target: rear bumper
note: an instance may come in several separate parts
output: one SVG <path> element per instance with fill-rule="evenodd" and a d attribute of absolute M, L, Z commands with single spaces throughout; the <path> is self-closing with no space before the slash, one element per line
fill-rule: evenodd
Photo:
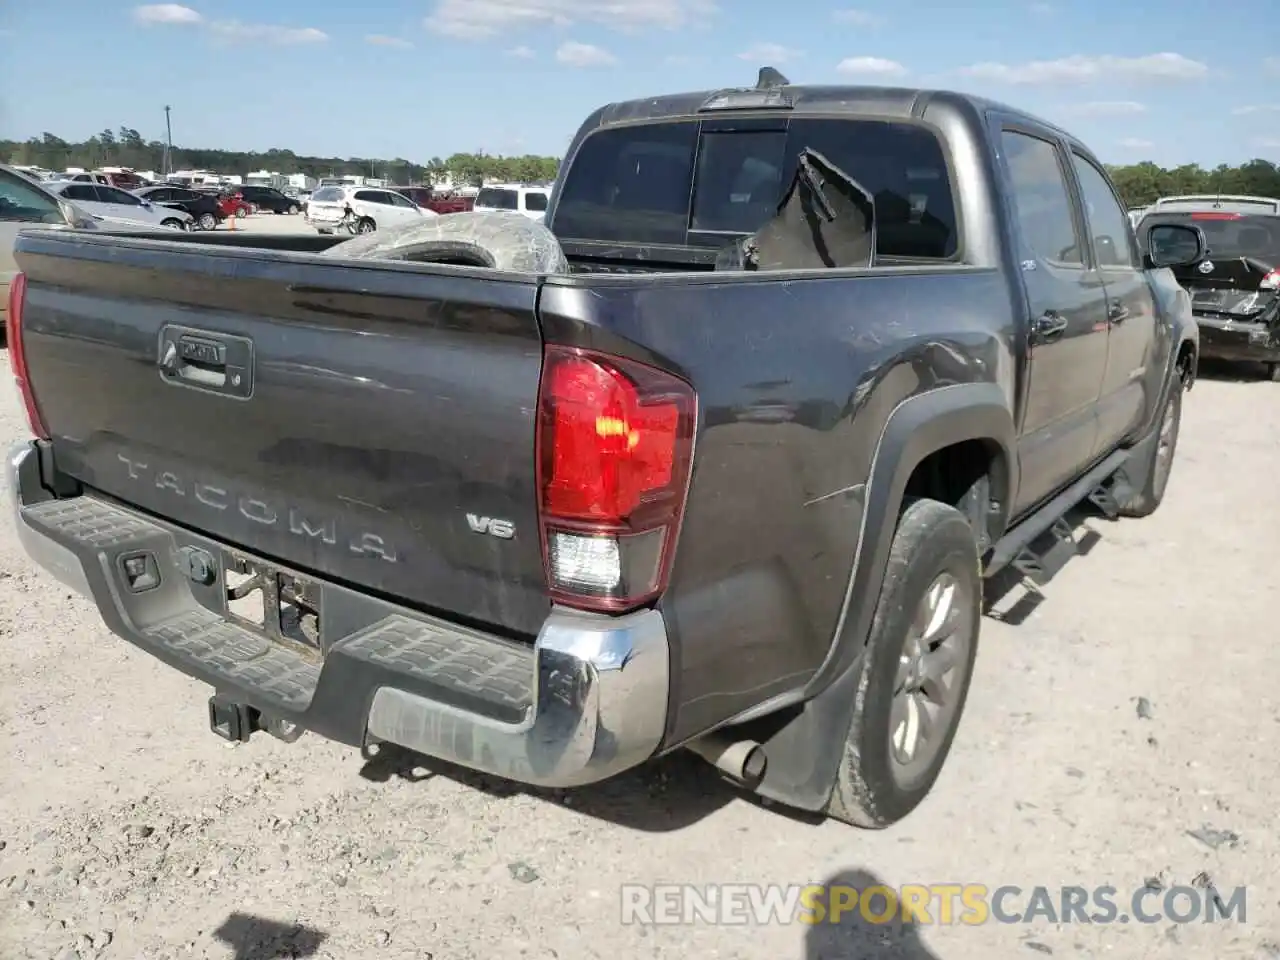
<path fill-rule="evenodd" d="M 1274 362 L 1280 361 L 1280 328 L 1269 323 L 1236 321 L 1213 317 L 1195 316 L 1199 328 L 1202 357 L 1241 361 Z"/>
<path fill-rule="evenodd" d="M 6 462 L 12 513 L 19 539 L 32 559 L 72 589 L 94 600 L 110 630 L 184 673 L 212 685 L 220 695 L 258 710 L 267 721 L 282 721 L 351 745 L 387 742 L 489 774 L 539 786 L 569 787 L 603 780 L 649 759 L 663 741 L 669 691 L 669 652 L 663 616 L 654 609 L 616 618 L 553 608 L 532 648 L 427 616 L 316 578 L 322 610 L 322 653 L 277 642 L 227 616 L 220 574 L 207 584 L 189 575 L 192 550 L 217 558 L 232 555 L 224 545 L 91 494 L 57 500 L 41 483 L 40 448 L 32 442 L 14 446 Z M 135 593 L 124 573 L 124 558 L 142 553 L 154 559 L 159 583 Z"/>

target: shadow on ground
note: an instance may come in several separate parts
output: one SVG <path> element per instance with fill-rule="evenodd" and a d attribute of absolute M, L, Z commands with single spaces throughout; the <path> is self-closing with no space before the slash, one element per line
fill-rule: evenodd
<path fill-rule="evenodd" d="M 804 941 L 803 960 L 941 960 L 922 941 L 918 926 L 914 923 L 902 922 L 901 915 L 886 923 L 868 921 L 861 909 L 853 909 L 844 913 L 832 923 L 829 917 L 809 928 Z M 838 873 L 827 881 L 828 892 L 839 887 L 849 887 L 860 896 L 865 890 L 886 885 L 869 871 L 851 870 Z M 886 902 L 877 895 L 871 898 L 869 914 L 873 916 L 885 910 Z"/>
<path fill-rule="evenodd" d="M 1049 587 L 1052 581 L 1071 560 L 1085 556 L 1102 540 L 1102 534 L 1085 524 L 1088 519 L 1107 519 L 1103 513 L 1086 501 L 1068 511 L 1061 523 L 1061 531 L 1071 533 L 1067 539 L 1050 530 L 1036 538 L 1028 546 L 1037 568 L 1030 577 L 1015 565 L 1007 566 L 989 578 L 984 585 L 984 614 L 994 619 L 1016 626 L 1024 622 L 1049 595 L 1039 588 Z M 1023 591 L 1010 603 L 1006 603 L 1018 590 Z M 1034 587 L 1028 587 L 1028 579 Z"/>
<path fill-rule="evenodd" d="M 388 744 L 381 744 L 378 755 L 366 761 L 359 774 L 368 781 L 383 782 L 396 778 L 417 782 L 440 776 L 497 798 L 525 795 L 570 808 L 579 813 L 642 832 L 661 833 L 677 831 L 697 823 L 743 795 L 722 778 L 708 763 L 685 751 L 676 752 L 604 782 L 566 790 L 538 789 L 493 777 Z"/>
<path fill-rule="evenodd" d="M 231 913 L 223 924 L 213 931 L 213 938 L 234 949 L 233 960 L 297 960 L 315 956 L 329 934 L 298 924 L 286 924 L 266 918 L 240 913 Z"/>
<path fill-rule="evenodd" d="M 1215 358 L 1203 358 L 1198 362 L 1197 379 L 1237 383 L 1249 383 L 1270 384 L 1269 371 L 1265 364 L 1242 361 L 1228 361 Z"/>

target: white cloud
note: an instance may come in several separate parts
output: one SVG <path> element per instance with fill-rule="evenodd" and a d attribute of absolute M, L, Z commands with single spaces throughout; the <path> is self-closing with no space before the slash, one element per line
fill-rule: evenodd
<path fill-rule="evenodd" d="M 764 42 L 754 44 L 742 53 L 738 54 L 738 58 L 759 65 L 776 65 L 785 63 L 796 59 L 803 55 L 801 51 L 775 43 Z"/>
<path fill-rule="evenodd" d="M 574 67 L 582 68 L 613 65 L 618 62 L 614 55 L 600 47 L 574 41 L 566 41 L 557 50 L 555 56 L 557 61 L 562 64 Z"/>
<path fill-rule="evenodd" d="M 841 9 L 833 12 L 832 17 L 836 22 L 860 27 L 869 28 L 880 26 L 886 22 L 885 18 L 877 14 L 868 11 L 857 9 Z"/>
<path fill-rule="evenodd" d="M 1265 113 L 1280 112 L 1280 105 L 1247 105 L 1231 109 L 1231 113 L 1237 116 L 1256 115 L 1254 114 Z"/>
<path fill-rule="evenodd" d="M 204 21 L 202 15 L 194 9 L 177 4 L 169 3 L 145 5 L 135 7 L 133 11 L 133 17 L 137 22 L 147 24 L 198 24 Z"/>
<path fill-rule="evenodd" d="M 295 45 L 327 42 L 329 38 L 327 34 L 314 27 L 295 28 L 264 24 L 247 24 L 236 21 L 222 21 L 211 24 L 211 28 L 215 34 L 227 40 L 278 45 Z"/>
<path fill-rule="evenodd" d="M 863 76 L 885 78 L 900 77 L 905 75 L 907 71 L 903 65 L 895 61 L 874 57 L 864 56 L 843 59 L 836 67 L 838 73 L 850 76 Z"/>
<path fill-rule="evenodd" d="M 1265 149 L 1280 149 L 1280 138 L 1262 138 L 1254 141 L 1254 144 Z"/>
<path fill-rule="evenodd" d="M 973 65 L 960 71 L 963 75 L 976 79 L 996 81 L 1018 85 L 1080 84 L 1102 81 L 1158 79 L 1163 80 L 1188 80 L 1201 78 L 1208 74 L 1207 65 L 1176 53 L 1164 52 L 1139 57 L 1099 56 L 1076 55 L 1052 61 L 1034 61 L 1012 65 L 990 62 Z"/>
<path fill-rule="evenodd" d="M 521 28 L 553 26 L 563 28 L 579 23 L 593 23 L 621 31 L 655 28 L 672 30 L 682 28 L 704 20 L 716 11 L 716 0 L 436 0 L 434 11 L 423 23 L 433 32 L 462 39 L 481 40 Z"/>
<path fill-rule="evenodd" d="M 414 45 L 406 39 L 384 35 L 375 34 L 365 36 L 366 43 L 377 46 L 381 46 L 405 49 L 411 49 Z"/>
<path fill-rule="evenodd" d="M 1064 112 L 1076 117 L 1107 117 L 1130 116 L 1146 112 L 1147 108 L 1144 104 L 1134 101 L 1097 101 L 1093 102 L 1075 104 L 1064 108 Z"/>
<path fill-rule="evenodd" d="M 1147 149 L 1154 146 L 1152 141 L 1144 139 L 1131 137 L 1129 138 L 1124 138 L 1118 141 L 1120 146 L 1129 149 Z"/>
<path fill-rule="evenodd" d="M 507 56 L 519 59 L 534 59 L 536 55 L 535 51 L 531 48 L 527 46 L 521 45 L 510 49 L 505 52 Z"/>
<path fill-rule="evenodd" d="M 328 35 L 314 27 L 297 28 L 263 24 L 248 24 L 235 21 L 223 21 L 207 22 L 199 12 L 189 7 L 171 3 L 139 6 L 133 9 L 134 21 L 147 25 L 156 24 L 198 25 L 227 40 L 282 45 L 288 45 L 324 42 L 329 39 Z M 392 46 L 404 45 L 408 41 L 398 41 L 388 37 L 372 36 L 366 38 L 368 42 Z"/>

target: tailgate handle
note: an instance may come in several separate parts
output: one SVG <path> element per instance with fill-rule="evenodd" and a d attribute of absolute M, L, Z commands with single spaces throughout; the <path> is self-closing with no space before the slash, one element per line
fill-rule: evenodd
<path fill-rule="evenodd" d="M 161 339 L 159 365 L 162 375 L 168 382 L 242 398 L 249 396 L 252 389 L 251 365 L 252 345 L 246 338 L 222 336 L 179 328 L 168 327 L 163 333 Z"/>

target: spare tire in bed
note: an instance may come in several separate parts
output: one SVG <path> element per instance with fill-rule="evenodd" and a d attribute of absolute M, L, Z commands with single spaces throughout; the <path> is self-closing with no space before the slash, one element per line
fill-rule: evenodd
<path fill-rule="evenodd" d="M 444 214 L 401 226 L 380 228 L 374 233 L 357 236 L 326 249 L 320 256 L 362 259 L 389 259 L 485 267 L 505 271 L 540 274 L 568 273 L 568 263 L 556 238 L 544 225 L 521 215 L 503 211 Z"/>

